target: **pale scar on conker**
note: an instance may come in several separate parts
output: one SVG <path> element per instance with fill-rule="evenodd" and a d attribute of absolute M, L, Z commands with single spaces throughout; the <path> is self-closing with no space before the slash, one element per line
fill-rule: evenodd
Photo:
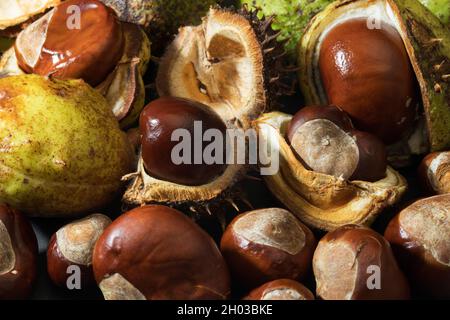
<path fill-rule="evenodd" d="M 92 253 L 95 243 L 102 233 L 103 231 L 111 222 L 109 218 L 100 214 L 95 214 L 67 225 L 56 232 L 57 245 L 62 254 L 70 261 L 78 264 L 89 265 L 92 263 Z"/>
<path fill-rule="evenodd" d="M 25 299 L 31 294 L 37 273 L 37 261 L 38 249 L 36 237 L 31 225 L 22 213 L 4 204 L 0 204 L 0 300 L 19 299 Z"/>
<path fill-rule="evenodd" d="M 244 299 L 247 300 L 314 300 L 314 296 L 309 289 L 304 286 L 300 283 L 296 281 L 288 279 L 279 279 L 267 283 L 251 291 Z"/>
<path fill-rule="evenodd" d="M 426 156 L 422 161 L 419 167 L 418 171 L 418 175 L 423 188 L 426 192 L 432 195 L 435 194 L 444 194 L 450 192 L 450 152 L 446 151 L 444 152 L 438 152 L 432 153 Z"/>
<path fill-rule="evenodd" d="M 14 250 L 12 246 L 11 239 L 4 223 L 0 220 L 0 274 L 4 274 L 11 271 L 14 267 L 15 263 L 15 255 Z"/>
<path fill-rule="evenodd" d="M 268 210 L 265 212 L 263 217 L 258 211 L 248 213 L 245 218 L 237 220 L 233 227 L 235 233 L 241 236 L 249 241 L 257 244 L 269 246 L 286 252 L 292 255 L 297 254 L 305 245 L 305 233 L 299 224 L 299 222 L 293 215 L 286 211 L 273 209 L 272 211 Z M 266 222 L 270 220 L 270 224 Z"/>

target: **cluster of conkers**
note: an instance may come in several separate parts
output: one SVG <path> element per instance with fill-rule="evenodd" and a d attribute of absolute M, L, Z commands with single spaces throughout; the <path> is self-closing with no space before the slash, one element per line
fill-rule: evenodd
<path fill-rule="evenodd" d="M 439 298 L 450 298 L 450 244 L 450 194 L 445 194 L 417 201 L 402 211 L 391 220 L 383 236 L 368 227 L 346 225 L 328 233 L 317 242 L 315 234 L 287 210 L 279 208 L 258 209 L 238 215 L 226 228 L 219 245 L 191 219 L 178 210 L 163 205 L 148 205 L 126 212 L 113 221 L 101 214 L 94 214 L 63 226 L 51 238 L 47 252 L 47 268 L 50 279 L 58 286 L 70 288 L 68 282 L 74 267 L 78 270 L 81 290 L 97 284 L 107 300 L 212 299 L 225 299 L 238 296 L 231 289 L 246 293 L 241 296 L 248 300 L 311 300 L 315 298 L 309 289 L 302 284 L 313 273 L 315 279 L 317 298 L 328 300 L 381 299 L 410 299 L 411 291 Z M 33 229 L 21 213 L 3 204 L 0 208 L 0 299 L 27 298 L 31 292 L 36 276 L 37 244 Z"/>
<path fill-rule="evenodd" d="M 9 105 L 15 93 L 10 88 L 16 81 L 29 88 L 26 79 L 81 79 L 96 87 L 112 104 L 128 101 L 124 109 L 112 107 L 120 121 L 127 113 L 140 114 L 139 130 L 129 131 L 129 139 L 139 153 L 139 172 L 126 175 L 138 177 L 131 185 L 128 204 L 142 205 L 113 220 L 97 213 L 63 226 L 51 238 L 47 249 L 47 275 L 56 286 L 65 287 L 72 279 L 70 271 L 78 272 L 80 285 L 84 289 L 97 284 L 106 300 L 225 299 L 235 297 L 249 300 L 409 299 L 416 292 L 439 298 L 450 298 L 450 188 L 447 176 L 448 152 L 429 154 L 419 168 L 419 178 L 428 193 L 439 195 L 417 201 L 393 217 L 383 235 L 369 228 L 376 214 L 394 204 L 406 189 L 406 182 L 389 167 L 387 146 L 407 141 L 413 134 L 419 116 L 417 80 L 422 89 L 433 87 L 436 94 L 447 90 L 438 83 L 423 85 L 436 77 L 418 77 L 422 62 L 412 61 L 418 44 L 404 46 L 406 29 L 401 19 L 412 21 L 411 25 L 427 25 L 414 19 L 397 18 L 399 21 L 381 21 L 378 28 L 368 29 L 364 16 L 370 13 L 364 0 L 338 1 L 324 12 L 330 16 L 322 26 L 320 15 L 309 26 L 301 46 L 308 66 L 301 69 L 309 81 L 302 81 L 308 104 L 292 117 L 278 113 L 271 123 L 283 154 L 277 181 L 269 186 L 280 198 L 292 198 L 300 204 L 282 208 L 264 208 L 237 215 L 225 229 L 219 243 L 178 208 L 210 205 L 232 193 L 233 184 L 244 174 L 248 166 L 228 165 L 225 144 L 227 128 L 248 129 L 270 103 L 281 73 L 276 61 L 283 54 L 272 44 L 277 39 L 269 23 L 253 18 L 258 14 L 240 13 L 213 8 L 200 26 L 183 28 L 161 61 L 156 86 L 160 97 L 149 104 L 141 113 L 131 106 L 132 100 L 144 105 L 142 94 L 135 93 L 144 86 L 139 75 L 145 71 L 146 59 L 136 54 L 128 56 L 132 26 L 120 21 L 113 11 L 97 0 L 68 0 L 48 12 L 19 34 L 12 53 L 21 72 L 45 76 L 24 76 L 18 80 L 6 80 L 0 93 L 0 102 Z M 32 227 L 20 212 L 5 205 L 0 206 L 0 299 L 24 298 L 30 295 L 36 277 L 37 241 Z M 131 94 L 114 99 L 115 95 L 108 90 L 124 83 L 115 80 L 123 63 L 134 64 L 124 79 L 132 79 Z M 77 5 L 86 28 L 69 27 L 67 13 L 72 5 Z M 29 179 L 11 179 L 12 199 L 18 200 L 18 186 L 39 183 Z M 69 95 L 69 82 L 50 86 L 55 93 L 50 97 Z M 439 100 L 425 91 L 422 98 L 425 108 Z M 177 138 L 188 137 L 187 150 L 180 150 Z M 223 148 L 213 150 L 206 144 L 215 138 Z M 68 168 L 74 165 L 56 158 L 55 164 Z M 438 140 L 430 128 L 430 143 L 434 148 Z M 395 1 L 389 6 L 400 17 L 400 10 Z M 89 157 L 101 157 L 89 144 Z M 217 161 L 209 162 L 203 157 L 209 151 Z M 118 163 L 132 162 L 129 152 Z M 324 237 L 310 226 L 329 231 Z M 298 219 L 305 210 L 314 218 Z M 339 7 L 352 6 L 346 16 Z M 308 287 L 315 279 L 315 296 Z M 447 70 L 445 62 L 432 68 Z M 370 0 L 369 7 L 385 3 Z M 431 129 L 436 119 L 426 119 Z M 32 213 L 36 201 L 26 207 Z"/>

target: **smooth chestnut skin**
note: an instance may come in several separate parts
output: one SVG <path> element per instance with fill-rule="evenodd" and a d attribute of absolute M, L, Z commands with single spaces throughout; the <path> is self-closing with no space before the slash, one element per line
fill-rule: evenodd
<path fill-rule="evenodd" d="M 450 193 L 419 200 L 403 210 L 391 220 L 385 232 L 385 238 L 390 242 L 401 267 L 405 272 L 413 289 L 426 295 L 442 299 L 450 299 Z"/>
<path fill-rule="evenodd" d="M 356 169 L 351 178 L 351 180 L 376 181 L 383 179 L 386 175 L 387 163 L 387 154 L 385 146 L 380 139 L 373 135 L 362 131 L 353 130 L 351 133 L 357 144 L 359 151 L 359 161 Z"/>
<path fill-rule="evenodd" d="M 422 189 L 427 195 L 431 195 L 442 194 L 450 193 L 450 152 L 446 151 L 444 152 L 435 152 L 427 155 L 422 161 L 418 169 L 418 177 L 421 184 Z"/>
<path fill-rule="evenodd" d="M 66 259 L 59 249 L 56 240 L 56 234 L 53 234 L 51 238 L 48 246 L 47 255 L 47 271 L 50 278 L 52 282 L 56 285 L 60 287 L 67 287 L 67 277 L 71 275 L 67 273 L 68 268 L 72 265 L 76 265 L 80 268 L 81 280 L 81 286 L 83 289 L 91 286 L 96 283 L 93 274 L 92 265 L 88 266 L 86 265 L 76 264 Z"/>
<path fill-rule="evenodd" d="M 38 249 L 36 236 L 28 220 L 18 211 L 4 204 L 0 205 L 0 300 L 11 299 L 25 299 L 30 295 L 34 283 L 36 279 Z"/>
<path fill-rule="evenodd" d="M 300 127 L 309 121 L 320 119 L 324 119 L 328 120 L 332 122 L 345 131 L 350 131 L 354 128 L 352 122 L 350 118 L 343 110 L 336 106 L 332 105 L 324 106 L 319 106 L 316 105 L 312 106 L 306 106 L 300 109 L 294 116 L 291 120 L 288 127 L 287 134 L 289 141 L 292 141 L 295 133 Z"/>
<path fill-rule="evenodd" d="M 314 254 L 313 266 L 317 287 L 316 295 L 325 300 L 380 300 L 409 299 L 410 295 L 409 286 L 395 259 L 388 241 L 376 232 L 368 228 L 354 225 L 347 225 L 330 232 L 321 239 Z M 369 284 L 374 285 L 372 277 L 377 275 L 376 271 L 371 268 L 378 268 L 378 272 L 380 288 L 369 288 Z"/>
<path fill-rule="evenodd" d="M 225 148 L 226 144 L 226 126 L 217 113 L 207 106 L 194 101 L 171 97 L 162 97 L 148 104 L 140 115 L 140 129 L 142 136 L 142 156 L 145 168 L 148 174 L 155 178 L 183 185 L 192 186 L 204 185 L 212 181 L 223 173 L 226 168 Z M 203 149 L 212 142 L 201 142 L 203 135 L 208 129 L 217 129 L 222 133 L 224 150 L 224 159 L 218 164 L 205 164 L 203 160 Z M 175 164 L 171 157 L 173 148 L 182 142 L 184 137 L 177 141 L 171 141 L 173 132 L 178 129 L 185 129 L 190 133 L 191 141 L 191 156 L 190 163 Z M 200 164 L 195 164 L 194 159 L 196 150 L 193 143 L 201 143 Z M 197 120 L 202 124 L 201 137 L 194 134 L 194 124 Z"/>
<path fill-rule="evenodd" d="M 155 205 L 151 205 L 137 208 L 122 215 L 114 221 L 105 231 L 97 242 L 93 256 L 93 264 L 95 277 L 106 299 L 142 299 L 153 300 L 166 299 L 170 300 L 223 299 L 227 298 L 230 292 L 230 282 L 228 269 L 222 256 L 213 239 L 195 223 L 179 211 L 165 206 Z"/>
<path fill-rule="evenodd" d="M 315 300 L 314 296 L 309 289 L 304 286 L 298 282 L 290 279 L 279 279 L 267 283 L 251 291 L 243 300 Z"/>
<path fill-rule="evenodd" d="M 313 253 L 316 245 L 316 240 L 312 232 L 291 213 L 287 210 L 276 208 L 271 208 L 247 212 L 236 217 L 226 229 L 221 240 L 221 250 L 230 268 L 232 276 L 239 285 L 248 289 L 257 287 L 269 281 L 284 278 L 299 280 L 303 279 L 310 270 Z"/>
<path fill-rule="evenodd" d="M 25 72 L 54 77 L 60 79 L 82 79 L 93 86 L 99 85 L 114 69 L 122 56 L 124 43 L 122 27 L 113 10 L 97 0 L 68 0 L 54 8 L 54 13 L 49 23 L 44 42 L 38 61 L 35 65 L 29 65 L 16 45 L 16 54 L 18 58 L 19 65 Z M 74 11 L 69 10 L 73 6 L 77 6 L 80 10 L 80 28 L 69 28 L 68 23 L 73 22 Z"/>
<path fill-rule="evenodd" d="M 308 169 L 350 180 L 377 181 L 385 177 L 387 166 L 387 157 L 385 145 L 374 135 L 354 129 L 350 118 L 340 107 L 329 105 L 331 106 L 307 106 L 298 111 L 290 121 L 287 131 L 287 139 L 299 159 Z"/>
<path fill-rule="evenodd" d="M 81 281 L 81 288 L 84 289 L 90 287 L 96 283 L 94 278 L 92 266 L 92 254 L 94 246 L 97 240 L 106 227 L 112 222 L 108 217 L 101 214 L 93 214 L 83 219 L 77 220 L 61 228 L 51 237 L 47 251 L 47 271 L 50 278 L 55 285 L 62 287 L 67 287 L 67 281 L 71 273 L 67 273 L 69 266 L 78 266 L 80 269 Z M 59 247 L 64 245 L 64 249 Z"/>
<path fill-rule="evenodd" d="M 396 29 L 385 22 L 381 22 L 381 29 L 368 29 L 366 19 L 353 19 L 333 27 L 325 37 L 321 46 L 319 57 L 319 67 L 323 85 L 330 104 L 338 105 L 350 115 L 357 129 L 372 133 L 379 137 L 385 144 L 391 144 L 398 141 L 412 129 L 416 115 L 417 95 L 417 85 L 416 78 L 402 40 Z"/>

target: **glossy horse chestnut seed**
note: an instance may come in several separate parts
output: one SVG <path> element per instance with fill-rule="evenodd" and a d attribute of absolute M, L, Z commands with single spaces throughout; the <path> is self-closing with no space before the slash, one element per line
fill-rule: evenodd
<path fill-rule="evenodd" d="M 99 85 L 115 68 L 123 53 L 124 40 L 121 23 L 113 11 L 98 0 L 70 0 L 62 3 L 21 33 L 16 42 L 15 49 L 19 65 L 25 72 L 63 79 L 82 79 L 93 86 Z"/>
<path fill-rule="evenodd" d="M 123 214 L 108 226 L 95 245 L 93 256 L 93 266 L 95 277 L 106 300 L 161 300 L 171 300 L 226 299 L 230 292 L 230 284 L 229 273 L 225 262 L 214 240 L 192 220 L 179 211 L 169 207 L 158 205 L 150 205 L 137 208 Z"/>
<path fill-rule="evenodd" d="M 410 295 L 409 285 L 398 265 L 388 241 L 381 235 L 369 228 L 355 225 L 345 225 L 325 235 L 319 242 L 313 258 L 313 268 L 317 286 L 316 295 L 325 300 L 375 300 L 384 299 L 388 300 L 409 299 Z"/>
<path fill-rule="evenodd" d="M 417 82 L 407 53 L 402 40 L 396 29 L 385 22 L 381 22 L 381 28 L 369 29 L 366 19 L 353 19 L 333 27 L 325 36 L 322 43 L 319 56 L 319 67 L 323 85 L 328 97 L 328 102 L 339 106 L 350 115 L 357 129 L 372 133 L 382 139 L 384 143 L 389 144 L 399 141 L 412 127 L 416 116 L 417 94 Z"/>
<path fill-rule="evenodd" d="M 377 181 L 385 177 L 387 166 L 387 157 L 384 144 L 375 135 L 353 129 L 352 123 L 346 112 L 335 106 L 308 106 L 301 109 L 290 121 L 287 131 L 287 138 L 293 150 L 299 159 L 305 166 L 313 171 L 351 180 Z"/>
<path fill-rule="evenodd" d="M 241 286 L 249 289 L 263 284 L 268 281 L 285 278 L 299 280 L 304 278 L 310 270 L 313 253 L 317 242 L 311 230 L 303 224 L 289 211 L 278 208 L 268 208 L 251 211 L 237 216 L 226 229 L 221 240 L 221 250 L 224 257 L 229 266 L 233 278 L 238 281 Z"/>
<path fill-rule="evenodd" d="M 445 194 L 419 200 L 404 209 L 391 220 L 385 232 L 385 237 L 391 244 L 395 255 L 410 281 L 412 287 L 423 294 L 441 299 L 450 299 L 450 194 Z"/>
<path fill-rule="evenodd" d="M 38 249 L 36 237 L 31 225 L 21 212 L 1 203 L 0 208 L 0 300 L 11 299 L 25 299 L 30 295 L 33 285 L 36 279 L 37 269 L 37 261 Z"/>
<path fill-rule="evenodd" d="M 169 97 L 162 97 L 148 104 L 140 115 L 140 128 L 142 136 L 142 156 L 145 168 L 149 175 L 162 180 L 189 186 L 195 186 L 207 184 L 222 174 L 226 168 L 225 148 L 226 144 L 226 126 L 217 113 L 207 106 L 197 102 L 179 98 Z M 214 141 L 214 143 L 221 142 L 223 147 L 222 151 L 223 157 L 216 163 L 209 164 L 205 163 L 204 154 L 205 147 L 212 142 L 204 142 L 203 135 L 212 128 L 221 141 Z M 179 132 L 188 135 L 181 137 L 175 135 L 175 130 L 184 130 Z M 178 149 L 182 143 L 187 147 L 182 150 Z M 183 159 L 178 159 L 174 159 L 174 155 Z"/>
<path fill-rule="evenodd" d="M 300 283 L 296 281 L 289 279 L 279 279 L 267 283 L 251 291 L 243 300 L 315 300 L 314 296 L 311 291 Z"/>
<path fill-rule="evenodd" d="M 81 288 L 84 289 L 96 283 L 95 282 L 92 267 L 92 253 L 96 242 L 105 229 L 111 222 L 110 218 L 101 214 L 94 214 L 82 219 L 74 221 L 64 226 L 54 233 L 50 240 L 47 251 L 47 268 L 48 274 L 53 283 L 61 287 L 67 287 L 67 280 L 72 274 L 68 268 L 74 266 L 79 267 L 80 273 L 80 280 Z"/>
<path fill-rule="evenodd" d="M 450 193 L 450 151 L 445 151 L 443 152 L 435 152 L 427 155 L 422 161 L 418 169 L 418 177 L 424 192 L 429 195 L 442 194 Z"/>

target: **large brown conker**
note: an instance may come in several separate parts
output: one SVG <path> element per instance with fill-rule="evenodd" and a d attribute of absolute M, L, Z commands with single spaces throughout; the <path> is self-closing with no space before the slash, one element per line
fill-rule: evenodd
<path fill-rule="evenodd" d="M 290 123 L 287 132 L 287 138 L 292 148 L 305 166 L 314 171 L 351 180 L 360 180 L 372 182 L 385 178 L 387 166 L 387 157 L 384 144 L 375 135 L 353 129 L 352 122 L 346 113 L 336 106 L 308 106 L 303 108 L 295 114 Z"/>
<path fill-rule="evenodd" d="M 213 239 L 194 222 L 177 210 L 165 206 L 155 205 L 150 205 L 137 208 L 122 215 L 114 221 L 104 232 L 96 243 L 93 255 L 93 266 L 95 277 L 106 299 L 135 299 L 146 300 L 166 299 L 170 300 L 203 299 L 226 299 L 230 292 L 230 283 L 228 270 L 224 260 Z"/>
<path fill-rule="evenodd" d="M 56 7 L 45 16 L 23 31 L 19 36 L 15 45 L 15 49 L 19 65 L 25 72 L 54 77 L 61 79 L 83 79 L 91 85 L 96 86 L 106 79 L 116 66 L 122 56 L 124 41 L 122 26 L 112 9 L 97 0 L 68 0 Z"/>
<path fill-rule="evenodd" d="M 450 194 L 446 194 L 420 200 L 407 207 L 391 220 L 385 232 L 385 237 L 391 244 L 394 252 L 402 268 L 405 272 L 409 279 L 412 287 L 418 291 L 442 299 L 450 299 Z"/>
<path fill-rule="evenodd" d="M 29 296 L 36 278 L 38 249 L 36 236 L 30 224 L 20 212 L 1 203 L 0 208 L 0 300 L 9 299 L 24 299 Z"/>
<path fill-rule="evenodd" d="M 253 288 L 269 281 L 284 278 L 299 280 L 304 278 L 310 269 L 312 258 L 316 243 L 313 233 L 290 212 L 279 208 L 268 208 L 248 212 L 240 215 L 234 219 L 225 231 L 221 240 L 221 250 L 230 268 L 233 277 L 242 287 Z"/>
<path fill-rule="evenodd" d="M 326 300 L 339 300 L 406 299 L 410 298 L 409 286 L 403 273 L 400 271 L 389 244 L 380 234 L 368 228 L 354 225 L 346 225 L 327 234 L 320 240 L 314 255 L 313 266 L 317 287 L 316 292 L 319 297 Z"/>
<path fill-rule="evenodd" d="M 212 181 L 223 173 L 226 168 L 226 125 L 219 116 L 210 107 L 194 101 L 171 97 L 162 97 L 148 104 L 140 115 L 140 128 L 142 136 L 142 156 L 145 168 L 149 175 L 162 180 L 189 186 L 203 185 Z M 217 160 L 213 163 L 207 163 L 204 153 L 205 149 L 211 142 L 205 140 L 203 135 L 208 132 L 215 132 L 222 145 L 222 155 L 218 155 Z M 178 149 L 184 145 L 188 147 L 182 150 Z M 177 132 L 185 136 L 176 136 Z M 214 143 L 219 142 L 212 139 Z"/>
<path fill-rule="evenodd" d="M 357 129 L 375 134 L 387 144 L 393 143 L 399 140 L 411 129 L 416 116 L 417 88 L 415 76 L 402 40 L 396 28 L 380 20 L 380 28 L 369 29 L 366 19 L 352 19 L 335 26 L 326 34 L 321 45 L 319 60 L 319 65 L 322 81 L 330 104 L 338 105 L 351 116 Z"/>

